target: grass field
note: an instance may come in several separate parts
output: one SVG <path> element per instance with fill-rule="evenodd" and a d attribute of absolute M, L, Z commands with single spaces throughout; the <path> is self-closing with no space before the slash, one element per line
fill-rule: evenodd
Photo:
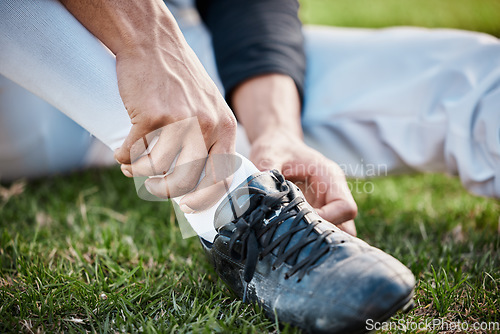
<path fill-rule="evenodd" d="M 145 202 L 136 197 L 132 181 L 124 178 L 117 169 L 81 172 L 34 181 L 3 184 L 0 189 L 0 332 L 139 332 L 152 333 L 271 332 L 294 333 L 295 329 L 278 327 L 267 319 L 257 307 L 241 304 L 217 278 L 205 259 L 196 238 L 183 239 L 170 206 L 164 202 Z M 396 316 L 393 321 L 410 324 L 440 319 L 456 323 L 500 322 L 500 220 L 500 205 L 498 201 L 473 196 L 465 192 L 457 179 L 441 175 L 396 176 L 370 180 L 374 193 L 354 193 L 359 206 L 359 215 L 356 221 L 360 237 L 393 255 L 409 266 L 418 279 L 415 309 L 408 314 Z M 421 25 L 426 26 L 448 26 L 500 34 L 500 2 L 481 0 L 413 0 L 309 0 L 303 2 L 302 18 L 307 22 L 353 26 Z"/>

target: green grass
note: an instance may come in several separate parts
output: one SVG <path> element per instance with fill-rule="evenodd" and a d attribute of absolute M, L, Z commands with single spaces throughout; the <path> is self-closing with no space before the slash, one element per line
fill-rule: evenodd
<path fill-rule="evenodd" d="M 500 1 L 496 0 L 309 0 L 301 2 L 301 17 L 304 22 L 310 23 L 350 27 L 376 27 L 399 26 L 421 26 L 433 28 L 441 27 L 448 28 L 454 28 L 485 32 L 500 37 Z"/>
<path fill-rule="evenodd" d="M 90 171 L 29 182 L 23 189 L 22 182 L 9 186 L 19 191 L 10 194 L 3 187 L 0 216 L 0 332 L 19 331 L 88 331 L 105 332 L 112 330 L 155 332 L 277 332 L 295 332 L 291 329 L 279 329 L 258 310 L 237 300 L 216 277 L 204 258 L 196 238 L 183 239 L 168 202 L 142 202 L 133 191 L 133 183 L 123 177 L 117 169 L 97 171 Z M 407 315 L 399 315 L 396 319 L 407 321 L 422 321 L 439 317 L 456 322 L 498 321 L 500 273 L 498 224 L 500 205 L 497 201 L 468 195 L 455 178 L 431 174 L 427 175 L 399 176 L 370 180 L 373 193 L 355 193 L 360 211 L 357 223 L 359 233 L 362 238 L 392 254 L 409 266 L 418 278 L 416 309 Z"/>
<path fill-rule="evenodd" d="M 253 306 L 241 304 L 217 278 L 205 259 L 196 238 L 183 239 L 170 205 L 163 202 L 145 202 L 136 197 L 132 181 L 124 178 L 117 169 L 82 172 L 23 183 L 3 184 L 0 190 L 0 332 L 162 332 L 255 332 L 273 332 L 294 333 L 295 329 L 278 327 Z M 498 201 L 473 196 L 464 191 L 456 178 L 431 174 L 425 175 L 395 176 L 372 180 L 373 193 L 354 193 L 359 206 L 357 225 L 360 237 L 395 256 L 409 266 L 418 279 L 415 310 L 405 315 L 398 315 L 392 319 L 403 323 L 431 321 L 440 318 L 452 322 L 499 322 L 500 244 L 499 227 L 500 205 Z M 302 4 L 302 17 L 309 22 L 353 26 L 385 26 L 394 24 L 456 27 L 498 34 L 500 30 L 499 1 L 473 0 L 448 1 L 410 0 L 310 0 Z"/>

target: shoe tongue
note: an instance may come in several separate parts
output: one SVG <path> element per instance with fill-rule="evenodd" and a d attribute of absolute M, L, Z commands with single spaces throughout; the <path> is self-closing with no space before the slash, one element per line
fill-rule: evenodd
<path fill-rule="evenodd" d="M 249 211 L 254 209 L 257 204 L 258 206 L 258 201 L 253 200 L 255 195 L 249 192 L 248 187 L 258 188 L 266 192 L 268 194 L 280 192 L 280 182 L 271 172 L 259 172 L 249 177 L 227 196 L 225 200 L 220 204 L 215 213 L 214 226 L 216 230 L 229 223 L 237 219 Z"/>

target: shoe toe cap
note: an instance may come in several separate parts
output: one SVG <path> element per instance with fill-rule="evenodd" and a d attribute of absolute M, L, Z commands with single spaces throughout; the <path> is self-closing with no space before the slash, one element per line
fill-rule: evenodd
<path fill-rule="evenodd" d="M 391 256 L 373 248 L 368 251 L 347 259 L 341 263 L 329 265 L 325 263 L 320 270 L 324 270 L 323 274 L 315 276 L 311 275 L 308 282 L 304 282 L 304 286 L 312 287 L 309 297 L 305 296 L 291 300 L 283 297 L 282 304 L 289 304 L 283 307 L 302 311 L 294 314 L 297 323 L 307 324 L 306 329 L 310 332 L 323 333 L 349 333 L 364 332 L 368 320 L 377 321 L 384 321 L 410 301 L 415 283 L 415 278 L 409 269 Z M 296 309 L 292 305 L 302 305 Z"/>

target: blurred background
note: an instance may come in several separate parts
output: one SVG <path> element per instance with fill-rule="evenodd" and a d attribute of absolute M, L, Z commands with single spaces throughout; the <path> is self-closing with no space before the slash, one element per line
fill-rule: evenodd
<path fill-rule="evenodd" d="M 484 32 L 495 36 L 500 37 L 500 0 L 494 0 L 300 0 L 301 6 L 300 16 L 304 23 L 308 23 L 349 27 L 368 27 L 409 26 L 420 26 L 432 28 L 454 28 Z"/>

